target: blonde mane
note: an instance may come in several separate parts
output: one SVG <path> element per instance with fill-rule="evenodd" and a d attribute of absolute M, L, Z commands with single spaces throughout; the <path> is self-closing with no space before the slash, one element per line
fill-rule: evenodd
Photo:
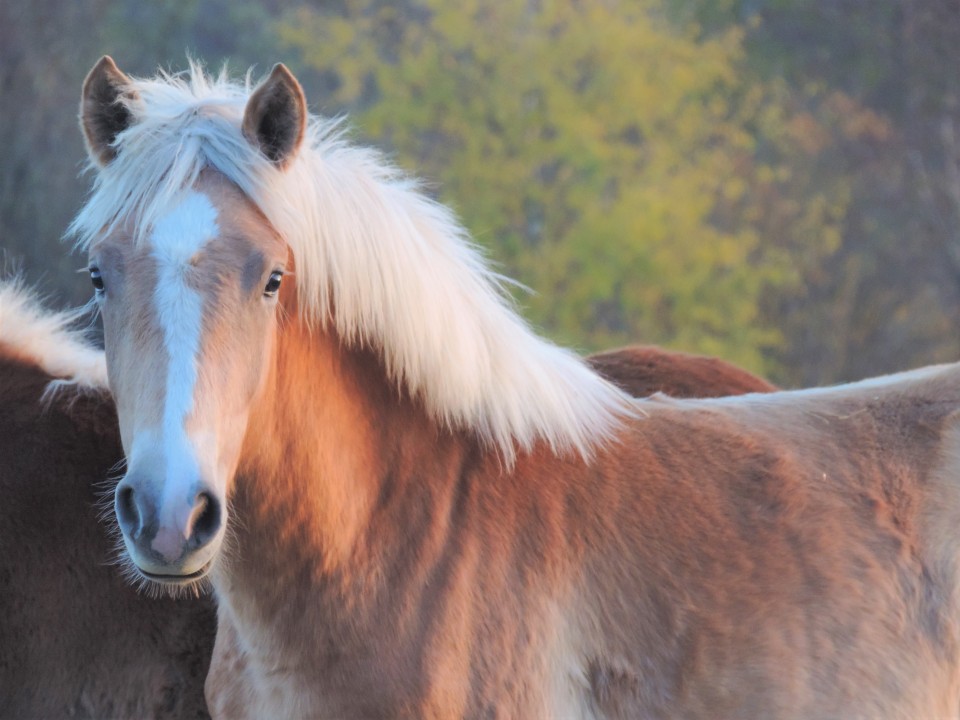
<path fill-rule="evenodd" d="M 44 308 L 37 297 L 17 279 L 0 280 L 0 354 L 11 355 L 34 364 L 58 380 L 52 381 L 51 390 L 70 383 L 86 389 L 107 389 L 107 380 L 104 353 L 90 342 L 82 332 L 68 328 L 83 314 L 84 310 L 53 312 Z"/>
<path fill-rule="evenodd" d="M 634 412 L 627 396 L 590 370 L 577 356 L 537 336 L 513 308 L 503 288 L 504 279 L 492 271 L 450 211 L 422 194 L 415 183 L 385 162 L 378 153 L 345 142 L 338 122 L 311 116 L 304 146 L 286 170 L 275 169 L 241 134 L 241 122 L 252 84 L 231 82 L 224 71 L 214 78 L 193 62 L 187 74 L 132 80 L 136 96 L 126 101 L 135 121 L 116 138 L 117 157 L 98 172 L 91 197 L 70 227 L 85 247 L 103 230 L 128 219 L 136 225 L 136 237 L 196 181 L 204 167 L 213 167 L 234 183 L 255 203 L 290 246 L 294 257 L 299 304 L 309 322 L 333 326 L 346 341 L 379 349 L 388 375 L 421 399 L 436 419 L 450 427 L 472 429 L 511 460 L 518 446 L 525 449 L 544 439 L 556 452 L 575 450 L 587 458 L 596 444 L 611 438 L 622 416 Z"/>

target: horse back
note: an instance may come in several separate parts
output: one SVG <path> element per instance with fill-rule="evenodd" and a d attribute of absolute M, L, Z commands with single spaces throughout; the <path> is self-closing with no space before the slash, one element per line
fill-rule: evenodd
<path fill-rule="evenodd" d="M 718 397 L 757 392 L 770 392 L 778 389 L 766 380 L 718 358 L 692 354 L 646 345 L 636 345 L 590 355 L 585 359 L 594 370 L 633 396 L 640 397 L 660 392 L 676 397 Z"/>
<path fill-rule="evenodd" d="M 955 714 L 960 698 L 956 549 L 960 524 L 960 427 L 960 373 L 911 374 L 888 384 L 713 401 L 673 401 L 661 398 L 639 405 L 645 413 L 590 470 L 563 488 L 568 556 L 576 558 L 563 646 L 579 658 L 585 707 L 603 717 L 799 717 L 848 715 L 853 707 L 865 717 L 922 717 Z"/>

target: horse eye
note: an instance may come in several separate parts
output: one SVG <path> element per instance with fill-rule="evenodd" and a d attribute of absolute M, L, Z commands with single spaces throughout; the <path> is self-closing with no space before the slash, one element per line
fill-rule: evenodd
<path fill-rule="evenodd" d="M 273 271 L 271 274 L 269 279 L 264 288 L 264 296 L 271 297 L 276 294 L 280 286 L 283 275 L 283 271 Z"/>
<path fill-rule="evenodd" d="M 89 272 L 92 284 L 98 293 L 103 291 L 105 286 L 99 268 L 95 267 L 89 267 Z"/>

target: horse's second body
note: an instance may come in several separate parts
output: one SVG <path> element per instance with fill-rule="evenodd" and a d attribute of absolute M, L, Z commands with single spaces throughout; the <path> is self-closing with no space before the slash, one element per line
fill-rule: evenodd
<path fill-rule="evenodd" d="M 0 716 L 3 720 L 87 718 L 206 718 L 203 688 L 214 644 L 217 612 L 211 597 L 153 598 L 135 592 L 110 562 L 114 549 L 97 509 L 110 471 L 122 456 L 113 402 L 106 389 L 102 353 L 64 327 L 71 316 L 44 311 L 31 294 L 13 282 L 0 282 L 0 457 L 5 458 L 0 469 Z M 650 347 L 630 347 L 593 355 L 588 361 L 626 390 L 641 397 L 656 392 L 710 396 L 762 391 L 770 384 L 722 361 Z M 50 383 L 66 378 L 69 382 L 50 394 Z"/>
<path fill-rule="evenodd" d="M 349 146 L 308 115 L 300 84 L 281 66 L 255 91 L 211 78 L 131 80 L 104 57 L 83 86 L 82 123 L 98 174 L 95 188 L 73 227 L 89 251 L 90 273 L 104 321 L 107 365 L 128 466 L 113 503 L 130 569 L 142 582 L 180 592 L 209 578 L 218 598 L 218 633 L 206 689 L 211 712 L 219 717 L 490 718 L 942 717 L 957 713 L 960 690 L 958 546 L 960 539 L 960 366 L 943 366 L 824 391 L 760 394 L 722 400 L 633 400 L 572 355 L 537 337 L 514 311 L 452 217 L 368 152 Z"/>
<path fill-rule="evenodd" d="M 32 296 L 13 283 L 0 283 L 0 594 L 0 718 L 11 720 L 74 718 L 201 718 L 207 715 L 202 689 L 213 645 L 215 609 L 209 598 L 180 603 L 168 598 L 147 598 L 126 583 L 112 561 L 115 543 L 98 517 L 104 484 L 122 456 L 113 403 L 106 390 L 102 353 L 63 328 L 71 317 L 43 312 Z M 50 384 L 59 378 L 71 381 L 49 393 Z"/>
<path fill-rule="evenodd" d="M 759 392 L 771 392 L 778 389 L 775 385 L 738 367 L 718 358 L 668 350 L 655 346 L 636 345 L 594 354 L 586 358 L 589 365 L 598 373 L 634 397 L 645 397 L 659 392 L 676 398 L 699 398 L 720 397 Z"/>

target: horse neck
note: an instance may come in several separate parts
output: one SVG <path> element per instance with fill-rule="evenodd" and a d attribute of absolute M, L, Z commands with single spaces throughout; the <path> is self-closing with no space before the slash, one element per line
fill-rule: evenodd
<path fill-rule="evenodd" d="M 387 376 L 375 351 L 347 347 L 333 332 L 308 329 L 291 316 L 280 334 L 265 392 L 252 411 L 233 496 L 237 517 L 234 534 L 245 571 L 276 579 L 303 570 L 313 577 L 355 582 L 357 594 L 365 594 L 364 577 L 379 577 L 402 547 L 416 554 L 428 535 L 437 506 L 450 501 L 458 470 L 476 452 L 475 444 L 443 428 Z M 422 527 L 424 537 L 412 537 L 411 527 Z M 339 587 L 337 593 L 349 592 L 350 588 Z"/>
<path fill-rule="evenodd" d="M 439 668 L 470 668 L 464 649 L 483 654 L 484 667 L 509 667 L 498 654 L 505 642 L 522 644 L 530 632 L 552 638 L 553 598 L 571 584 L 569 545 L 583 545 L 565 523 L 572 507 L 582 506 L 599 485 L 580 481 L 567 486 L 546 445 L 520 457 L 508 473 L 498 456 L 469 435 L 444 429 L 387 377 L 375 352 L 346 348 L 335 336 L 309 333 L 292 321 L 283 329 L 266 391 L 253 415 L 233 495 L 233 547 L 213 573 L 223 629 L 237 633 L 247 654 L 261 668 L 283 668 L 306 679 L 325 700 L 341 699 L 346 717 L 363 715 L 352 705 L 367 696 L 399 697 L 419 685 L 427 653 L 441 652 Z M 498 643 L 484 638 L 497 627 Z"/>

